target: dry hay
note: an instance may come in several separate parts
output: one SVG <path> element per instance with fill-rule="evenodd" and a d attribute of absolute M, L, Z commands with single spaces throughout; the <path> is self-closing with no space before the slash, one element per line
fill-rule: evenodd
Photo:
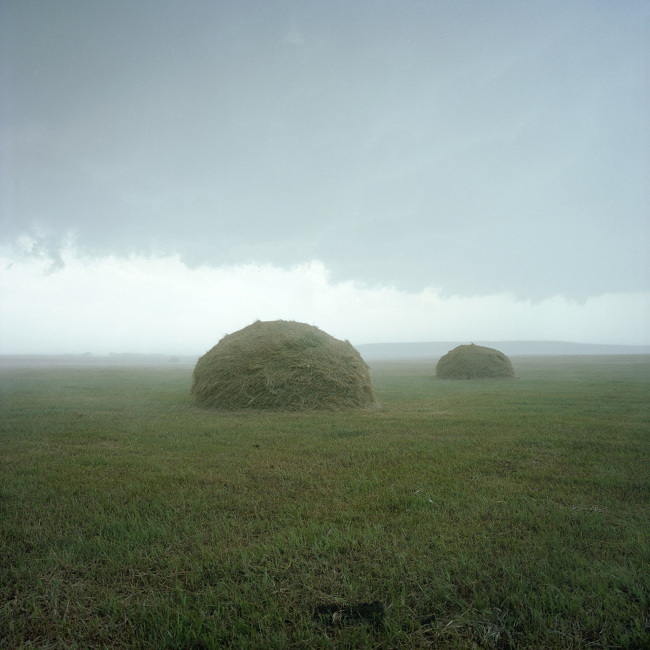
<path fill-rule="evenodd" d="M 265 322 L 258 321 L 221 339 L 218 344 L 199 359 L 194 370 L 191 393 L 199 406 L 231 411 L 246 409 L 284 411 L 327 410 L 351 410 L 371 408 L 377 405 L 368 367 L 356 349 L 347 341 L 341 341 L 313 326 L 293 321 L 279 321 Z"/>
<path fill-rule="evenodd" d="M 505 354 L 495 349 L 477 345 L 473 344 L 458 346 L 440 358 L 436 367 L 436 377 L 444 379 L 473 379 L 496 378 L 514 378 L 515 374 L 510 360 Z"/>

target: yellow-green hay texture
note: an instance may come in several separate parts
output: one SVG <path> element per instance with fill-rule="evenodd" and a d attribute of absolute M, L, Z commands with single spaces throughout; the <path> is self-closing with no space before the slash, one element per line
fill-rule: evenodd
<path fill-rule="evenodd" d="M 377 403 L 368 367 L 356 349 L 347 341 L 338 340 L 314 326 L 293 321 L 278 321 L 264 322 L 258 321 L 221 339 L 215 346 L 199 359 L 194 370 L 191 393 L 198 406 L 228 411 L 250 410 L 297 411 L 330 410 L 334 411 L 376 408 Z"/>
<path fill-rule="evenodd" d="M 492 348 L 471 344 L 458 346 L 439 359 L 436 368 L 436 377 L 443 379 L 482 379 L 515 378 L 515 374 L 510 359 L 500 351 Z"/>

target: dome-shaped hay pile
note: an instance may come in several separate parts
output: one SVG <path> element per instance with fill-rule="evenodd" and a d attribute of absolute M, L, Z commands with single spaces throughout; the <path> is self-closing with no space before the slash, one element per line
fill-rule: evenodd
<path fill-rule="evenodd" d="M 356 349 L 347 341 L 343 342 L 312 326 L 302 323 L 280 320 L 268 322 L 258 321 L 221 339 L 218 344 L 199 359 L 194 370 L 191 392 L 198 406 L 227 410 L 258 409 L 282 411 L 324 410 L 352 410 L 370 408 L 377 405 L 368 367 Z"/>
<path fill-rule="evenodd" d="M 436 377 L 444 379 L 473 379 L 496 378 L 514 378 L 515 374 L 511 362 L 505 354 L 492 348 L 472 344 L 458 346 L 440 358 L 436 367 Z"/>

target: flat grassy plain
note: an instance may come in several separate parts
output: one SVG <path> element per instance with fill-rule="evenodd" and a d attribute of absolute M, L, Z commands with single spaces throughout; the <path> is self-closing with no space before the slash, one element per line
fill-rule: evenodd
<path fill-rule="evenodd" d="M 435 379 L 435 361 L 373 363 L 372 376 L 382 408 L 367 412 L 294 414 L 253 413 L 227 414 L 196 408 L 190 401 L 191 365 L 8 367 L 0 369 L 0 647 L 64 648 L 650 648 L 650 357 L 596 357 L 512 357 L 518 380 L 446 381 Z M 355 606 L 372 603 L 373 619 L 363 617 Z"/>

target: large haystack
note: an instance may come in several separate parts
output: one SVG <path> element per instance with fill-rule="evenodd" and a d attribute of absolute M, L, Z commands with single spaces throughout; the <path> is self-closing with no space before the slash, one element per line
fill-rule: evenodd
<path fill-rule="evenodd" d="M 472 344 L 470 345 L 462 345 L 455 348 L 439 359 L 436 369 L 436 377 L 444 379 L 476 379 L 499 378 L 514 378 L 515 374 L 510 360 L 506 355 L 496 349 Z"/>
<path fill-rule="evenodd" d="M 312 326 L 300 322 L 278 320 L 267 322 L 258 321 L 221 339 L 218 344 L 199 359 L 194 370 L 191 392 L 198 405 L 224 410 L 259 409 L 281 411 L 325 410 L 349 410 L 370 408 L 377 405 L 368 367 L 358 352 L 348 341 L 343 342 Z"/>

